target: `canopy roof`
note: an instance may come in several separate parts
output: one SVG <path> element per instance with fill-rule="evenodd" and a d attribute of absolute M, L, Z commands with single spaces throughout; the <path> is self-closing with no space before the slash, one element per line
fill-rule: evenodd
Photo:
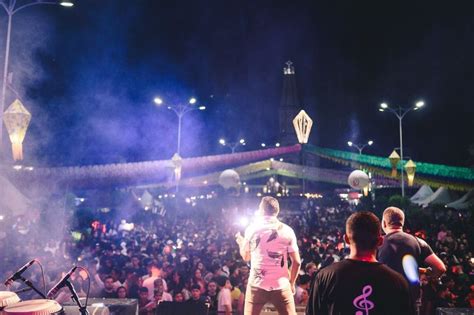
<path fill-rule="evenodd" d="M 474 189 L 468 192 L 460 198 L 459 199 L 445 205 L 449 208 L 453 208 L 459 210 L 465 210 L 471 207 L 474 207 Z"/>
<path fill-rule="evenodd" d="M 422 185 L 416 193 L 410 198 L 411 202 L 416 203 L 420 201 L 424 200 L 430 196 L 434 193 L 432 189 L 427 185 Z"/>
<path fill-rule="evenodd" d="M 27 213 L 31 205 L 30 200 L 25 196 L 5 177 L 0 174 L 0 210 L 2 211 L 0 214 L 2 215 L 7 213 L 15 216 L 25 214 Z"/>
<path fill-rule="evenodd" d="M 440 187 L 432 194 L 424 199 L 420 200 L 416 202 L 415 203 L 424 207 L 426 207 L 430 205 L 445 205 L 453 201 L 453 197 L 449 191 L 446 187 Z"/>

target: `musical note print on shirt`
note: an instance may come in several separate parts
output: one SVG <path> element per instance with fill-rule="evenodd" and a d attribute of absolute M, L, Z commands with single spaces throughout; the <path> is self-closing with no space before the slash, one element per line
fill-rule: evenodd
<path fill-rule="evenodd" d="M 374 304 L 373 302 L 367 299 L 372 293 L 372 286 L 370 285 L 365 285 L 362 290 L 362 294 L 358 296 L 353 300 L 353 305 L 360 311 L 356 311 L 355 315 L 369 315 L 369 310 L 373 309 L 375 305 Z"/>

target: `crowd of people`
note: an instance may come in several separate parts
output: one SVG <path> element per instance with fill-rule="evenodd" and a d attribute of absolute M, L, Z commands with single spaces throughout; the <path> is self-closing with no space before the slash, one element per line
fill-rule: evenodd
<path fill-rule="evenodd" d="M 161 301 L 202 304 L 210 310 L 209 314 L 215 314 L 230 304 L 234 314 L 242 314 L 250 266 L 242 260 L 234 236 L 241 228 L 224 212 L 217 210 L 204 213 L 197 211 L 188 211 L 172 215 L 161 215 L 143 211 L 133 218 L 133 229 L 116 218 L 107 222 L 95 221 L 74 234 L 69 233 L 62 239 L 51 239 L 46 242 L 29 234 L 15 227 L 9 228 L 0 240 L 4 252 L 12 255 L 2 255 L 2 275 L 4 279 L 19 267 L 18 262 L 27 261 L 35 256 L 44 264 L 46 287 L 51 288 L 62 276 L 62 272 L 74 264 L 86 267 L 90 276 L 82 271 L 73 275 L 72 282 L 80 296 L 86 296 L 90 282 L 90 297 L 104 298 L 138 299 L 140 314 L 153 314 Z M 406 228 L 413 234 L 425 239 L 447 266 L 447 273 L 440 278 L 430 278 L 426 275 L 421 276 L 422 292 L 425 314 L 434 314 L 435 307 L 474 307 L 474 264 L 472 252 L 472 218 L 466 213 L 460 215 L 449 210 L 442 213 L 435 212 L 417 219 L 407 216 Z M 283 206 L 279 218 L 294 229 L 303 264 L 297 284 L 295 302 L 303 307 L 308 301 L 311 280 L 320 269 L 344 259 L 349 251 L 343 237 L 346 219 L 355 211 L 354 207 L 340 200 L 325 201 L 303 198 L 295 201 L 288 207 Z M 55 298 L 61 302 L 70 299 L 70 294 L 64 290 Z M 31 278 L 36 283 L 41 284 L 39 273 L 32 273 Z"/>

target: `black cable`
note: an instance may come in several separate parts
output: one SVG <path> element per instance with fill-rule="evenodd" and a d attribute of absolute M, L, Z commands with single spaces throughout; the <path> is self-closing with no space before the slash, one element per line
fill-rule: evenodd
<path fill-rule="evenodd" d="M 90 292 L 91 284 L 91 278 L 90 274 L 87 269 L 81 266 L 77 266 L 77 268 L 86 272 L 88 280 L 88 289 L 86 295 L 86 299 L 84 308 L 85 307 L 87 310 L 89 296 Z"/>
<path fill-rule="evenodd" d="M 39 260 L 35 260 L 35 261 L 40 267 L 42 275 L 43 288 L 43 292 L 46 297 L 46 293 L 45 276 L 43 266 Z"/>

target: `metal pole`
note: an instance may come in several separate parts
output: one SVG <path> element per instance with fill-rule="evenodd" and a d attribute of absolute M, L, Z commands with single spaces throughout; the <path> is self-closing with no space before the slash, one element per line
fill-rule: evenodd
<path fill-rule="evenodd" d="M 11 34 L 12 20 L 13 12 L 8 12 L 8 21 L 7 32 L 6 45 L 5 54 L 4 67 L 2 87 L 1 101 L 0 110 L 0 152 L 2 151 L 3 139 L 3 115 L 5 106 L 6 96 L 7 79 L 8 75 L 8 69 L 10 49 L 10 42 Z"/>
<path fill-rule="evenodd" d="M 406 196 L 405 195 L 404 186 L 404 170 L 403 151 L 403 145 L 402 126 L 402 122 L 403 116 L 401 115 L 397 118 L 399 118 L 399 126 L 400 144 L 400 148 L 401 166 L 401 187 L 402 197 Z"/>
<path fill-rule="evenodd" d="M 177 147 L 177 151 L 178 155 L 180 155 L 181 137 L 181 132 L 182 118 L 183 114 L 182 113 L 178 113 L 178 136 Z"/>

